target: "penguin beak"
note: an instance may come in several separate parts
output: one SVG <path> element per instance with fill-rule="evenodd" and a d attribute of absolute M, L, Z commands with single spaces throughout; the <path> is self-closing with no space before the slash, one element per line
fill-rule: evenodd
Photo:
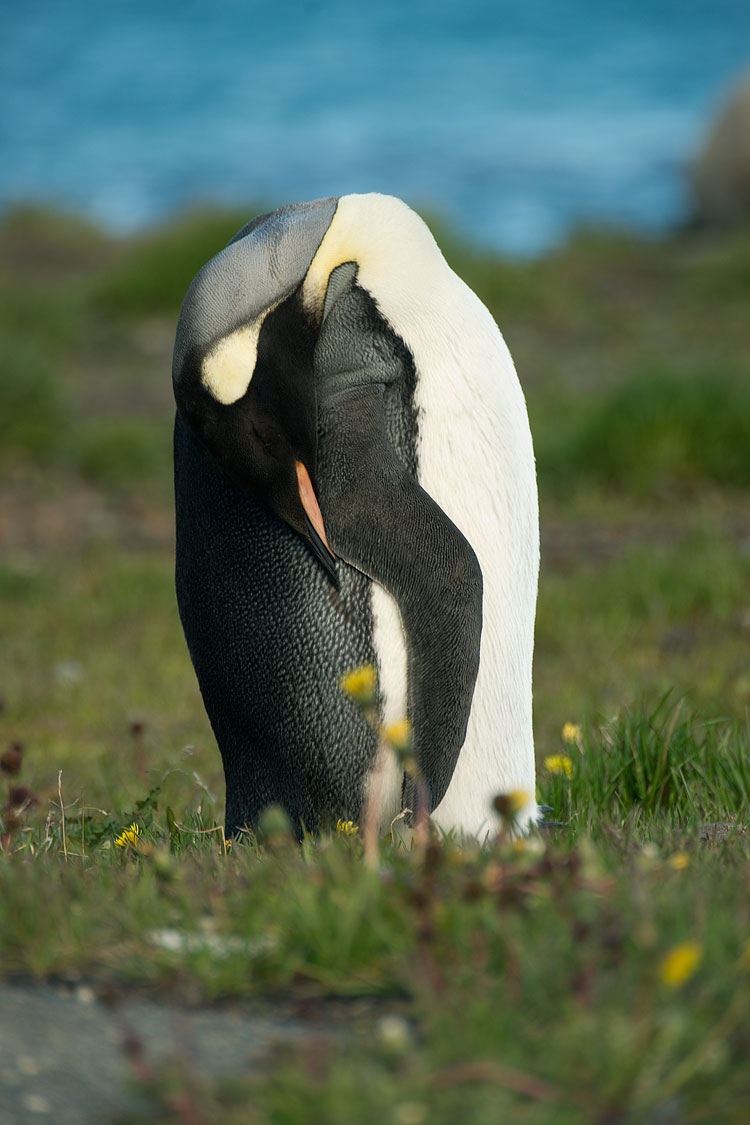
<path fill-rule="evenodd" d="M 314 554 L 325 570 L 334 586 L 338 589 L 338 578 L 335 565 L 335 556 L 328 543 L 323 519 L 314 489 L 306 466 L 300 461 L 296 461 L 296 469 L 299 495 L 305 514 L 310 544 Z"/>

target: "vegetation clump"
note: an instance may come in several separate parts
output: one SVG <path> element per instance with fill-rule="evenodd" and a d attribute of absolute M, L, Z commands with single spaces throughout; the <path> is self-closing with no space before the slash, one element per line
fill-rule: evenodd
<path fill-rule="evenodd" d="M 197 1121 L 345 1119 L 356 1086 L 366 1091 L 361 1120 L 392 1119 L 402 1104 L 420 1104 L 431 1120 L 451 1122 L 462 1107 L 476 1120 L 492 1120 L 498 1109 L 537 1121 L 642 1120 L 667 1112 L 729 1121 L 749 1092 L 744 1052 L 750 1027 L 743 991 L 747 975 L 750 884 L 747 792 L 702 769 L 707 759 L 704 730 L 662 707 L 623 715 L 613 727 L 586 731 L 571 750 L 574 770 L 544 773 L 539 798 L 556 802 L 562 825 L 516 840 L 502 830 L 483 848 L 436 834 L 411 850 L 388 838 L 380 841 L 378 866 L 367 866 L 356 826 L 342 823 L 331 835 L 298 843 L 283 820 L 227 847 L 200 791 L 178 819 L 155 787 L 130 811 L 114 816 L 59 806 L 8 834 L 0 869 L 0 890 L 7 908 L 0 919 L 0 970 L 5 976 L 82 974 L 104 995 L 123 986 L 213 998 L 287 995 L 323 1012 L 333 997 L 370 997 L 369 1019 L 340 1033 L 335 1024 L 270 1057 L 261 1072 L 228 1085 L 150 1066 L 139 1072 L 156 1120 L 184 1121 L 175 1110 L 175 1089 L 193 1100 Z M 637 750 L 645 777 L 613 794 L 594 777 L 622 775 Z M 747 734 L 725 723 L 709 737 L 739 758 Z M 706 832 L 695 810 L 716 807 L 717 798 L 727 820 L 724 836 Z M 664 783 L 666 772 L 692 786 L 689 801 L 680 805 Z M 660 743 L 664 768 L 645 762 Z"/>
<path fill-rule="evenodd" d="M 226 840 L 221 825 L 222 772 L 179 629 L 173 591 L 170 355 L 178 306 L 195 271 L 249 216 L 204 211 L 130 240 L 116 240 L 76 220 L 26 208 L 6 215 L 0 228 L 0 337 L 3 347 L 0 515 L 0 977 L 81 981 L 113 1002 L 122 990 L 291 1006 L 311 1027 L 295 1045 L 271 1049 L 260 1072 L 218 1081 L 174 1062 L 159 1068 L 132 1036 L 127 1055 L 144 1098 L 137 1120 L 186 1122 L 344 1121 L 381 1122 L 744 1122 L 748 1098 L 748 894 L 750 551 L 747 331 L 750 243 L 747 232 L 643 240 L 622 232 L 582 231 L 567 246 L 535 262 L 508 262 L 441 235 L 450 262 L 488 304 L 505 334 L 526 390 L 536 446 L 541 499 L 542 563 L 535 660 L 535 720 L 540 804 L 552 807 L 547 826 L 525 839 L 514 838 L 514 793 L 497 795 L 494 838 L 485 848 L 421 832 L 407 848 L 397 830 L 382 841 L 369 823 L 342 822 L 321 838 L 296 844 L 281 810 L 269 810 L 259 835 Z M 346 684 L 376 722 L 373 669 Z M 408 724 L 381 733 L 411 769 Z"/>

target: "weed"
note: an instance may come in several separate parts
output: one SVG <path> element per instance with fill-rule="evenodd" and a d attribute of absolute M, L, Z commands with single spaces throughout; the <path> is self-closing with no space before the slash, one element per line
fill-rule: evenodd
<path fill-rule="evenodd" d="M 655 814 L 665 818 L 672 827 L 694 825 L 708 818 L 737 822 L 750 808 L 750 728 L 737 724 L 704 723 L 688 712 L 682 702 L 670 706 L 667 697 L 651 710 L 644 706 L 624 712 L 614 722 L 580 733 L 573 746 L 568 742 L 567 769 L 555 769 L 555 759 L 545 761 L 540 784 L 542 802 L 554 806 L 556 814 L 568 820 L 571 827 L 596 831 L 599 824 L 624 826 L 633 817 L 644 823 Z"/>
<path fill-rule="evenodd" d="M 635 374 L 616 388 L 579 400 L 540 410 L 534 428 L 541 486 L 558 492 L 586 482 L 647 494 L 655 489 L 695 488 L 701 481 L 744 488 L 750 483 L 750 381 L 725 371 L 673 372 L 658 369 Z"/>

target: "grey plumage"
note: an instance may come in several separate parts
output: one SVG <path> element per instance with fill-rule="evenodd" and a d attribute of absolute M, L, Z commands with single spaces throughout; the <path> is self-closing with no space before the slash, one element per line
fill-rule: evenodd
<path fill-rule="evenodd" d="M 175 484 L 177 527 L 176 584 L 181 620 L 204 700 L 223 759 L 226 782 L 226 827 L 229 834 L 246 825 L 254 826 L 267 804 L 284 806 L 294 824 L 315 832 L 341 819 L 359 818 L 362 785 L 376 753 L 375 736 L 355 704 L 338 688 L 341 675 L 374 659 L 367 579 L 351 567 L 340 566 L 337 592 L 300 537 L 240 489 L 230 485 L 200 454 L 178 414 L 175 426 Z"/>
<path fill-rule="evenodd" d="M 183 366 L 191 351 L 205 352 L 216 341 L 259 315 L 280 299 L 292 293 L 301 282 L 336 210 L 336 198 L 290 205 L 268 215 L 259 216 L 241 229 L 225 247 L 201 269 L 191 284 L 185 298 L 178 323 L 173 359 L 173 379 L 178 380 Z"/>

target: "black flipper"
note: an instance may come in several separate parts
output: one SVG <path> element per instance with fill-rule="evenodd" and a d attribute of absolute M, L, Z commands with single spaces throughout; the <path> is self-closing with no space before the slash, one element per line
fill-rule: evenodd
<path fill-rule="evenodd" d="M 318 496 L 330 544 L 336 554 L 383 585 L 399 606 L 406 635 L 409 684 L 408 710 L 416 760 L 427 786 L 430 811 L 440 802 L 449 785 L 466 732 L 479 661 L 482 613 L 482 574 L 473 548 L 433 499 L 423 490 L 389 437 L 387 397 L 401 374 L 397 348 L 388 348 L 388 333 L 369 296 L 353 284 L 327 313 L 315 360 L 318 401 Z M 404 795 L 411 808 L 413 793 Z"/>

